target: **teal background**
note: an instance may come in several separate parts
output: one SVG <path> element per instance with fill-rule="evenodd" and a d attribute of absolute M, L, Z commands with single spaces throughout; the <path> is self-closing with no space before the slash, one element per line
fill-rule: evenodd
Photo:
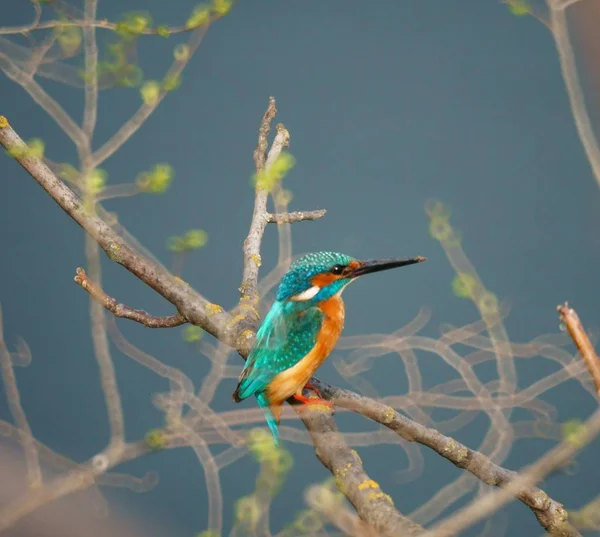
<path fill-rule="evenodd" d="M 291 150 L 298 162 L 285 181 L 294 194 L 292 210 L 328 209 L 323 221 L 294 225 L 294 254 L 320 250 L 342 251 L 358 258 L 425 255 L 429 261 L 420 267 L 370 277 L 350 287 L 345 294 L 347 308 L 346 335 L 392 332 L 409 321 L 423 305 L 434 312 L 423 334 L 436 336 L 441 323 L 466 324 L 478 319 L 473 303 L 455 298 L 449 286 L 454 274 L 439 244 L 430 237 L 424 205 L 431 198 L 441 199 L 453 209 L 452 223 L 462 231 L 463 246 L 486 286 L 512 306 L 506 325 L 512 341 L 526 342 L 543 333 L 558 333 L 557 303 L 569 300 L 593 335 L 599 328 L 597 277 L 600 260 L 600 194 L 578 138 L 550 32 L 531 17 L 514 17 L 502 3 L 490 0 L 324 1 L 258 1 L 238 3 L 229 16 L 213 25 L 184 75 L 182 87 L 168 97 L 135 136 L 104 165 L 112 185 L 129 181 L 158 162 L 170 162 L 177 172 L 173 187 L 163 196 L 141 196 L 107 202 L 128 230 L 166 265 L 170 260 L 165 238 L 199 226 L 209 233 L 209 244 L 187 260 L 183 277 L 211 300 L 229 308 L 235 304 L 242 270 L 241 249 L 249 224 L 254 199 L 249 185 L 258 126 L 270 94 L 276 96 L 280 120 L 291 132 Z M 37 438 L 67 456 L 84 461 L 106 445 L 109 430 L 89 332 L 88 297 L 72 280 L 76 267 L 84 264 L 83 233 L 14 161 L 2 154 L 0 209 L 0 293 L 6 342 L 13 347 L 19 334 L 29 343 L 35 360 L 29 368 L 17 370 L 23 404 Z M 173 535 L 192 535 L 206 527 L 206 498 L 202 470 L 190 449 L 151 455 L 121 468 L 137 475 L 157 470 L 161 484 L 144 495 L 108 489 L 108 498 L 170 528 Z M 395 476 L 407 463 L 397 445 L 359 448 L 368 472 L 407 514 L 460 474 L 451 464 L 420 446 L 426 470 L 411 483 L 399 483 Z M 75 161 L 71 142 L 21 88 L 2 75 L 0 79 L 0 110 L 24 139 L 43 137 L 47 155 L 56 162 Z M 128 440 L 134 440 L 161 423 L 161 414 L 153 407 L 150 395 L 169 386 L 115 350 L 113 354 L 125 411 Z M 170 365 L 181 368 L 199 385 L 209 362 L 182 341 L 180 329 L 155 332 L 122 320 L 118 325 L 134 343 Z M 310 447 L 290 445 L 296 463 L 271 518 L 276 531 L 302 506 L 303 488 L 328 476 Z M 543 484 L 549 494 L 570 507 L 578 507 L 598 495 L 599 472 L 593 445 L 580 456 L 573 475 L 557 474 Z M 121 268 L 103 259 L 106 290 L 124 303 L 159 314 L 171 314 L 172 307 Z M 94 147 L 98 147 L 136 110 L 141 98 L 136 90 L 117 89 L 102 93 Z M 158 23 L 181 24 L 194 6 L 193 2 L 102 0 L 97 17 L 114 20 L 127 10 L 148 9 Z M 572 381 L 548 393 L 545 399 L 558 407 L 560 420 L 588 416 L 597 404 Z M 257 465 L 247 457 L 222 472 L 228 529 L 234 499 L 253 490 Z M 147 78 L 160 78 L 170 64 L 176 39 L 141 38 L 140 61 Z M 367 377 L 382 394 L 403 394 L 408 386 L 400 363 L 388 357 L 379 360 Z M 553 444 L 547 440 L 519 441 L 505 464 L 514 470 L 533 461 Z M 510 531 L 522 536 L 541 532 L 532 514 L 519 503 L 506 507 Z M 46 81 L 44 85 L 79 122 L 83 92 Z M 25 24 L 33 14 L 27 2 L 5 0 L 0 8 L 0 25 Z M 420 353 L 421 369 L 427 387 L 449 379 L 449 371 L 438 358 Z M 555 366 L 541 359 L 518 364 L 523 386 L 554 371 Z M 268 227 L 262 251 L 264 274 L 277 261 L 276 229 Z M 454 436 L 475 446 L 489 424 L 483 417 Z M 219 388 L 215 409 L 232 410 L 233 379 Z M 594 38 L 583 40 L 582 71 L 594 73 Z M 361 418 L 343 416 L 337 421 L 346 431 L 373 428 Z M 330 361 L 318 373 L 333 384 L 347 385 Z M 0 419 L 9 417 L 5 401 L 0 399 Z"/>

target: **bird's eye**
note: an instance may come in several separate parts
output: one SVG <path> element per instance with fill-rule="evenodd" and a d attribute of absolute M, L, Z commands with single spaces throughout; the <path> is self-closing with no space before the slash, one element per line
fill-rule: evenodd
<path fill-rule="evenodd" d="M 342 273 L 344 268 L 342 265 L 337 264 L 332 267 L 331 272 L 333 274 L 338 275 Z"/>

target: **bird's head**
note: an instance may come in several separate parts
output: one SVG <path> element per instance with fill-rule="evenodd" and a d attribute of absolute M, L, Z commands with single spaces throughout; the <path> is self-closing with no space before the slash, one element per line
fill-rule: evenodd
<path fill-rule="evenodd" d="M 281 281 L 277 295 L 277 301 L 293 301 L 301 303 L 314 304 L 330 298 L 342 292 L 345 287 L 356 278 L 362 275 L 426 261 L 424 257 L 396 259 L 381 259 L 361 261 L 344 254 L 331 252 L 317 252 L 305 255 L 297 259 L 292 265 Z"/>

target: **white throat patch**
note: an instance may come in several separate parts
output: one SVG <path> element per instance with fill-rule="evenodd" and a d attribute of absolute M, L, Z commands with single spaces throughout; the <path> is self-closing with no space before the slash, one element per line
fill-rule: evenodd
<path fill-rule="evenodd" d="M 317 286 L 313 286 L 296 295 L 289 298 L 294 301 L 307 301 L 313 298 L 318 294 L 322 287 Z"/>

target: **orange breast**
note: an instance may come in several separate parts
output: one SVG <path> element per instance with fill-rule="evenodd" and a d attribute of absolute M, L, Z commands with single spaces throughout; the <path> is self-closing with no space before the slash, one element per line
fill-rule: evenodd
<path fill-rule="evenodd" d="M 335 296 L 319 305 L 324 315 L 323 323 L 315 344 L 311 351 L 294 366 L 278 374 L 270 383 L 267 390 L 267 395 L 271 403 L 275 405 L 284 401 L 295 394 L 301 394 L 305 385 L 318 368 L 329 355 L 335 346 L 343 330 L 345 314 L 343 301 L 339 296 Z"/>

